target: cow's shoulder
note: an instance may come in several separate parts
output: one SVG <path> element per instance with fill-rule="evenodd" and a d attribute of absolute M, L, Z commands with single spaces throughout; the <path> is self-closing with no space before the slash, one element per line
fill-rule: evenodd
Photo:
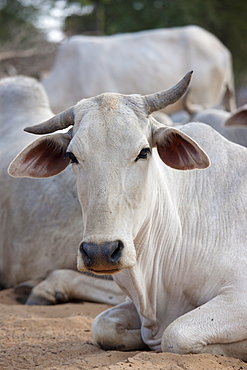
<path fill-rule="evenodd" d="M 236 146 L 240 147 L 238 145 L 233 143 L 228 140 L 224 137 L 217 131 L 209 125 L 205 123 L 199 122 L 190 122 L 190 123 L 183 125 L 179 126 L 179 129 L 186 134 L 196 141 L 197 141 L 199 145 L 203 145 L 202 144 L 211 146 L 212 144 L 217 145 L 219 149 L 224 147 L 228 147 L 230 148 Z M 242 150 L 242 147 L 239 149 Z"/>
<path fill-rule="evenodd" d="M 185 133 L 198 143 L 201 147 L 208 155 L 210 157 L 211 163 L 219 164 L 222 169 L 222 165 L 226 167 L 226 169 L 231 167 L 233 171 L 237 170 L 246 171 L 247 167 L 247 148 L 240 145 L 232 142 L 227 139 L 210 126 L 206 124 L 199 122 L 192 122 L 185 125 L 179 127 L 179 129 Z"/>

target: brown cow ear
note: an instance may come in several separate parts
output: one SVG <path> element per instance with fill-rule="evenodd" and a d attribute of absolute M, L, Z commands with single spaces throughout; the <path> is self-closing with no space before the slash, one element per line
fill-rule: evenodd
<path fill-rule="evenodd" d="M 43 178 L 50 177 L 56 175 L 64 170 L 70 162 L 69 158 L 64 158 L 70 140 L 70 136 L 66 133 L 66 134 L 59 133 L 57 134 L 46 136 L 38 139 L 21 151 L 11 163 L 8 169 L 9 174 L 14 177 L 20 177 Z"/>
<path fill-rule="evenodd" d="M 195 141 L 185 134 L 179 130 L 174 128 L 166 128 L 162 127 L 157 130 L 154 135 L 154 139 L 156 143 L 158 152 L 160 157 L 164 163 L 172 168 L 180 170 L 200 169 L 204 169 L 210 166 L 210 161 L 208 156 L 203 150 Z"/>
<path fill-rule="evenodd" d="M 240 109 L 235 113 L 233 114 L 225 121 L 224 126 L 229 127 L 229 126 L 242 127 L 247 126 L 247 105 Z"/>

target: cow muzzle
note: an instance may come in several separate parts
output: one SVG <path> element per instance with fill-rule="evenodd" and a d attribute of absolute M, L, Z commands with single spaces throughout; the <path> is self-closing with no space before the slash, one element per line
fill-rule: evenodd
<path fill-rule="evenodd" d="M 120 260 L 122 255 L 122 251 L 124 247 L 123 242 L 119 241 L 111 242 L 106 242 L 102 244 L 86 243 L 82 242 L 79 249 L 81 257 L 83 261 L 85 266 L 88 270 L 93 272 L 97 274 L 113 274 L 119 272 L 121 269 L 120 264 Z"/>

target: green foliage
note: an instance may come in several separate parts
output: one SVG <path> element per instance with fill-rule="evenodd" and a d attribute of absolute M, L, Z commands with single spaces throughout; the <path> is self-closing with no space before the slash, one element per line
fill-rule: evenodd
<path fill-rule="evenodd" d="M 96 14 L 92 13 L 85 16 L 81 16 L 79 15 L 73 14 L 70 16 L 66 17 L 66 21 L 64 27 L 64 32 L 69 36 L 76 34 L 95 34 L 96 32 L 96 28 L 95 15 Z"/>

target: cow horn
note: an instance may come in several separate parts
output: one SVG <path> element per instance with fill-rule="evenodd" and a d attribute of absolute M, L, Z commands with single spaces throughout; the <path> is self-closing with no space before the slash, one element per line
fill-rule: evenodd
<path fill-rule="evenodd" d="M 64 129 L 74 124 L 74 108 L 73 106 L 58 114 L 46 121 L 37 125 L 28 127 L 25 128 L 24 131 L 35 134 L 46 134 L 54 132 L 58 130 Z"/>
<path fill-rule="evenodd" d="M 174 103 L 181 98 L 186 91 L 189 85 L 193 71 L 189 71 L 176 85 L 166 90 L 160 92 L 147 95 L 144 96 L 147 104 L 147 113 L 150 114 L 155 111 L 163 109 L 167 106 Z"/>

